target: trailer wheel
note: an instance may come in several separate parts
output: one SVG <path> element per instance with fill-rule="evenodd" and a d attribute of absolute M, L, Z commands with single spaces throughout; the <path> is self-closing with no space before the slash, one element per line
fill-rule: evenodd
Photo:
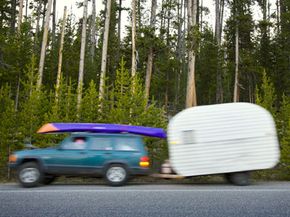
<path fill-rule="evenodd" d="M 235 185 L 242 186 L 246 186 L 250 184 L 250 173 L 248 172 L 239 172 L 235 173 L 225 174 L 227 180 L 231 183 Z"/>

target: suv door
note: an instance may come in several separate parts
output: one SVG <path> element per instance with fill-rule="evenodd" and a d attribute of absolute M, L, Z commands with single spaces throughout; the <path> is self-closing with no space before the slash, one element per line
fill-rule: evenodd
<path fill-rule="evenodd" d="M 87 149 L 86 151 L 87 143 L 87 137 L 81 136 L 77 136 L 75 137 L 69 137 L 63 140 L 60 145 L 58 149 L 54 152 L 54 154 L 50 156 L 50 158 L 45 160 L 48 168 L 48 171 L 54 173 L 67 175 L 68 174 L 73 174 L 71 175 L 77 174 L 81 174 L 85 173 L 83 166 L 84 166 L 84 161 L 86 157 Z"/>
<path fill-rule="evenodd" d="M 94 173 L 101 174 L 103 168 L 106 163 L 107 162 L 113 159 L 113 150 L 112 137 L 100 136 L 90 136 L 88 140 L 88 150 L 86 158 L 84 161 L 84 165 L 90 173 Z"/>
<path fill-rule="evenodd" d="M 134 169 L 139 167 L 140 158 L 145 155 L 142 155 L 142 142 L 141 138 L 137 137 L 121 136 L 119 137 L 115 137 L 114 141 L 114 145 L 115 155 L 114 154 L 115 159 L 116 159 L 121 162 L 125 162 L 131 169 Z"/>

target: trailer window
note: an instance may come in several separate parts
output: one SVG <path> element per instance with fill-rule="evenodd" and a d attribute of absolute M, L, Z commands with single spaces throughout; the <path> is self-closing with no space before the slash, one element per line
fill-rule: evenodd
<path fill-rule="evenodd" d="M 182 134 L 183 140 L 183 144 L 191 144 L 195 143 L 194 136 L 194 131 L 192 130 L 185 130 L 187 131 L 183 131 Z"/>

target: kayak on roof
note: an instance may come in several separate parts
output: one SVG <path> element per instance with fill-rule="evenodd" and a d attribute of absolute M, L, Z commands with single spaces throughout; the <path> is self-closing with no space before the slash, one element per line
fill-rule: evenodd
<path fill-rule="evenodd" d="M 50 133 L 73 132 L 82 132 L 105 133 L 129 133 L 146 136 L 153 137 L 162 138 L 166 138 L 166 134 L 164 130 L 161 128 L 156 128 L 130 125 L 114 124 L 92 123 L 49 123 L 44 125 L 36 132 L 43 134 Z"/>

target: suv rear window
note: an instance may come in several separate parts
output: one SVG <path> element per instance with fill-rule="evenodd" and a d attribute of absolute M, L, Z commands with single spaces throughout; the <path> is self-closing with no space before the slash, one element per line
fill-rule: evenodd
<path fill-rule="evenodd" d="M 115 149 L 121 151 L 134 151 L 138 150 L 138 141 L 139 143 L 138 139 L 134 138 L 116 138 L 115 141 Z"/>
<path fill-rule="evenodd" d="M 112 140 L 111 138 L 99 137 L 91 137 L 90 140 L 90 144 L 88 148 L 91 150 L 112 150 Z"/>

